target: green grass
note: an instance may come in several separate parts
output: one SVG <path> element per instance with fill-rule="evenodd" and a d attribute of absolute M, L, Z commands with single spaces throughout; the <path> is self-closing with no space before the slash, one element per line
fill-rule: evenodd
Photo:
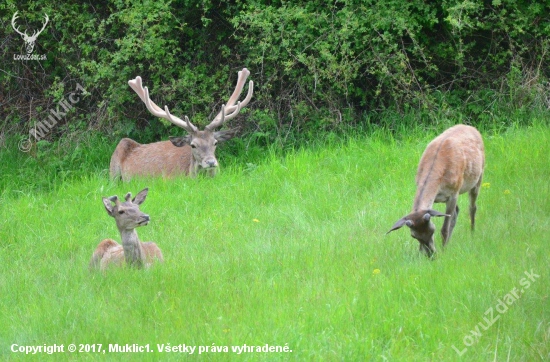
<path fill-rule="evenodd" d="M 155 352 L 158 344 L 210 346 L 289 346 L 291 353 L 204 353 L 189 359 L 213 360 L 400 361 L 456 360 L 541 361 L 550 359 L 549 261 L 550 205 L 550 128 L 541 125 L 485 136 L 487 164 L 484 185 L 478 200 L 477 231 L 470 234 L 465 194 L 458 200 L 462 211 L 449 246 L 442 252 L 440 235 L 436 236 L 437 257 L 432 261 L 418 254 L 418 244 L 405 229 L 385 235 L 395 221 L 410 211 L 414 193 L 414 176 L 420 155 L 435 132 L 394 138 L 383 132 L 371 138 L 360 137 L 311 149 L 299 150 L 282 157 L 271 154 L 256 165 L 242 166 L 236 163 L 225 167 L 216 178 L 135 180 L 127 184 L 111 184 L 103 174 L 60 183 L 48 192 L 17 191 L 19 185 L 10 185 L 0 197 L 0 358 L 4 360 L 181 360 L 182 353 L 71 353 L 28 356 L 10 351 L 11 345 L 74 344 L 148 344 Z M 152 223 L 137 230 L 142 241 L 154 240 L 164 252 L 165 263 L 148 270 L 114 269 L 104 274 L 88 272 L 87 265 L 94 248 L 104 238 L 120 239 L 114 221 L 105 213 L 100 197 L 140 191 L 146 185 L 151 190 L 141 209 L 152 217 Z M 540 275 L 502 315 L 493 309 L 514 288 L 521 289 L 525 270 Z M 480 325 L 491 307 L 499 319 L 485 331 Z M 473 340 L 469 339 L 477 325 L 482 335 Z"/>

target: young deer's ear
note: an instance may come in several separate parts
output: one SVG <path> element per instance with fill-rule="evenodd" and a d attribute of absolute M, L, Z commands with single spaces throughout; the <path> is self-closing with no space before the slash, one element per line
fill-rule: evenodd
<path fill-rule="evenodd" d="M 190 144 L 192 137 L 189 135 L 185 136 L 179 137 L 170 137 L 170 140 L 173 145 L 177 147 L 182 147 L 185 145 L 186 145 Z"/>
<path fill-rule="evenodd" d="M 108 214 L 109 215 L 113 217 L 114 217 L 113 213 L 114 207 L 113 209 L 112 201 L 116 201 L 117 200 L 117 196 L 113 196 L 108 198 L 104 197 L 102 198 L 104 206 Z"/>
<path fill-rule="evenodd" d="M 144 189 L 138 193 L 132 201 L 132 203 L 139 205 L 142 204 L 145 200 L 148 193 L 148 188 L 146 188 Z"/>

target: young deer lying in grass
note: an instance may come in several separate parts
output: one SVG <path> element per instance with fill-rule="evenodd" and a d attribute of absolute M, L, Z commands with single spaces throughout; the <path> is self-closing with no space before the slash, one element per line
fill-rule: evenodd
<path fill-rule="evenodd" d="M 138 193 L 134 199 L 131 199 L 131 193 L 127 193 L 125 197 L 125 202 L 121 203 L 116 195 L 108 198 L 103 197 L 103 203 L 108 214 L 114 218 L 118 229 L 121 235 L 122 245 L 111 239 L 106 239 L 100 242 L 93 254 L 90 263 L 90 269 L 97 269 L 104 270 L 111 264 L 118 265 L 122 265 L 124 261 L 130 266 L 139 268 L 148 267 L 157 260 L 163 262 L 163 257 L 162 252 L 154 242 L 140 242 L 135 228 L 140 226 L 147 225 L 150 219 L 148 215 L 139 210 L 139 205 L 144 202 L 148 192 L 148 188 L 146 188 Z"/>
<path fill-rule="evenodd" d="M 471 228 L 473 231 L 475 225 L 476 201 L 481 185 L 485 162 L 483 141 L 481 135 L 474 127 L 463 125 L 457 125 L 448 129 L 429 143 L 421 158 L 416 178 L 417 189 L 411 213 L 397 221 L 388 233 L 405 225 L 411 229 L 411 236 L 420 242 L 420 251 L 431 257 L 436 250 L 433 235 L 436 228 L 431 221 L 431 217 L 445 217 L 441 231 L 444 247 L 450 238 L 459 212 L 457 201 L 459 195 L 469 191 Z M 446 213 L 444 214 L 432 209 L 434 203 L 446 203 Z"/>

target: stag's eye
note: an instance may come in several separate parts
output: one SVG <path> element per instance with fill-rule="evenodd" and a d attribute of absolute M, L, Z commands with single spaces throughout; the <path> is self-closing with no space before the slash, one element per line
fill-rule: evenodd
<path fill-rule="evenodd" d="M 192 148 L 196 148 L 196 145 L 195 144 L 191 144 L 191 145 Z"/>
<path fill-rule="evenodd" d="M 118 212 L 119 214 L 123 214 L 126 212 L 123 210 L 119 210 Z"/>

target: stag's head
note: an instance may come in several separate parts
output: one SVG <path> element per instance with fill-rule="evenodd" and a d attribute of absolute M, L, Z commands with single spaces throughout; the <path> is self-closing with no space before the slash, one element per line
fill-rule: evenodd
<path fill-rule="evenodd" d="M 17 13 L 19 12 L 15 12 L 12 18 L 12 26 L 15 31 L 22 36 L 23 39 L 26 45 L 26 48 L 27 54 L 31 54 L 34 49 L 35 43 L 38 36 L 45 28 L 48 23 L 49 19 L 48 15 L 46 13 L 45 16 L 45 21 L 43 24 L 42 28 L 38 31 L 34 31 L 32 35 L 27 35 L 26 31 L 24 32 L 19 31 L 16 25 L 16 21 L 18 18 Z"/>
<path fill-rule="evenodd" d="M 139 76 L 128 82 L 130 86 L 140 97 L 146 105 L 148 110 L 155 116 L 166 119 L 175 125 L 187 131 L 187 135 L 179 137 L 171 137 L 170 140 L 174 146 L 179 147 L 190 146 L 194 159 L 194 163 L 198 169 L 206 169 L 211 175 L 215 175 L 218 167 L 218 162 L 215 155 L 216 147 L 218 143 L 231 139 L 236 135 L 236 129 L 217 131 L 215 130 L 220 127 L 227 121 L 237 116 L 242 108 L 246 106 L 252 98 L 253 90 L 253 82 L 250 81 L 247 95 L 243 101 L 237 101 L 243 89 L 246 80 L 250 73 L 245 67 L 243 70 L 238 72 L 238 79 L 236 87 L 226 105 L 222 105 L 221 110 L 218 114 L 202 131 L 192 124 L 186 115 L 183 120 L 171 114 L 167 106 L 165 106 L 164 110 L 159 107 L 150 99 L 148 88 L 142 86 L 142 80 Z"/>
<path fill-rule="evenodd" d="M 215 131 L 207 127 L 202 131 L 197 129 L 193 130 L 187 130 L 188 134 L 186 136 L 178 137 L 170 137 L 170 140 L 175 147 L 182 147 L 186 145 L 190 146 L 192 151 L 193 157 L 198 168 L 208 170 L 213 175 L 216 171 L 218 166 L 218 162 L 215 155 L 215 151 L 218 143 L 231 139 L 236 135 L 237 131 L 236 129 L 232 129 L 219 131 Z"/>
<path fill-rule="evenodd" d="M 145 200 L 148 192 L 148 188 L 141 191 L 132 199 L 130 192 L 126 194 L 124 202 L 120 202 L 118 196 L 104 197 L 102 200 L 108 214 L 115 219 L 119 231 L 129 231 L 141 226 L 147 225 L 150 221 L 150 217 L 139 209 L 139 207 Z"/>
<path fill-rule="evenodd" d="M 427 210 L 422 210 L 413 212 L 397 221 L 387 233 L 391 232 L 405 226 L 409 227 L 412 237 L 418 240 L 420 244 L 419 250 L 428 256 L 432 256 L 435 252 L 434 237 L 435 226 L 431 220 L 432 217 L 440 217 L 449 216 L 434 210 L 431 209 Z"/>

